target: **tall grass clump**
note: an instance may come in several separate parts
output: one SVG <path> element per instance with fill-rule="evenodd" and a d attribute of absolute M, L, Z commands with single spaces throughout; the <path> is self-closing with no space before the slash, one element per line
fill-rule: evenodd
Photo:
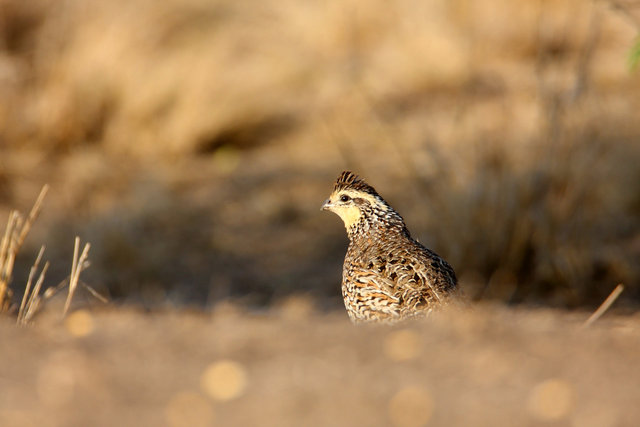
<path fill-rule="evenodd" d="M 628 296 L 637 297 L 639 270 L 632 243 L 639 228 L 636 202 L 640 189 L 640 174 L 635 166 L 640 158 L 632 144 L 589 139 L 588 134 L 560 142 L 545 143 L 531 149 L 519 160 L 513 158 L 515 151 L 503 143 L 478 144 L 473 155 L 439 163 L 439 171 L 425 188 L 434 220 L 444 220 L 444 224 L 431 222 L 428 228 L 444 251 L 453 254 L 453 263 L 466 273 L 470 293 L 475 299 L 496 298 L 510 302 L 535 301 L 571 306 L 601 301 L 618 282 L 630 283 Z M 472 170 L 464 185 L 456 185 L 456 170 Z"/>
<path fill-rule="evenodd" d="M 40 266 L 46 246 L 41 247 L 30 271 L 21 301 L 18 308 L 13 302 L 14 291 L 11 287 L 15 260 L 31 228 L 41 211 L 43 200 L 50 186 L 44 185 L 28 216 L 24 217 L 19 211 L 15 210 L 10 211 L 8 222 L 0 246 L 0 313 L 9 313 L 17 315 L 17 323 L 23 325 L 30 322 L 41 307 L 44 300 L 51 298 L 59 290 L 68 285 L 68 293 L 66 298 L 62 315 L 64 317 L 68 312 L 74 295 L 78 286 L 80 273 L 89 266 L 88 258 L 89 244 L 85 244 L 84 248 L 80 254 L 80 239 L 76 236 L 71 271 L 68 282 L 66 280 L 54 287 L 49 287 L 46 291 L 42 292 L 45 276 L 49 266 L 48 260 L 40 270 Z M 86 285 L 93 295 L 102 300 L 105 299 Z"/>
<path fill-rule="evenodd" d="M 5 312 L 10 311 L 13 292 L 10 286 L 16 257 L 24 241 L 40 211 L 43 200 L 48 190 L 48 186 L 44 186 L 33 206 L 28 216 L 25 218 L 16 210 L 10 211 L 8 222 L 0 246 L 0 312 Z M 35 266 L 40 262 L 44 246 L 38 255 Z M 33 277 L 31 273 L 27 288 L 29 288 Z M 38 284 L 42 284 L 39 279 Z"/>

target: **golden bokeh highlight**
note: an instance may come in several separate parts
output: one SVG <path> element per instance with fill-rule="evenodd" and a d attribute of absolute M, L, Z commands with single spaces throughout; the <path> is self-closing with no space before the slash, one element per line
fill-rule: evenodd
<path fill-rule="evenodd" d="M 559 420 L 567 416 L 573 410 L 574 394 L 572 386 L 564 380 L 553 378 L 540 383 L 535 386 L 529 395 L 528 406 L 530 413 L 535 417 L 541 420 L 548 421 L 554 421 Z"/>
<path fill-rule="evenodd" d="M 220 360 L 208 366 L 202 375 L 201 380 L 201 386 L 204 392 L 213 399 L 223 401 L 231 400 L 242 395 L 246 389 L 248 378 L 245 368 L 237 362 L 230 360 Z"/>
<path fill-rule="evenodd" d="M 419 356 L 421 350 L 419 335 L 414 331 L 406 329 L 404 330 L 395 331 L 388 335 L 384 341 L 383 348 L 384 354 L 390 359 L 396 361 L 404 361 L 414 359 Z"/>
<path fill-rule="evenodd" d="M 204 427 L 211 426 L 214 420 L 214 412 L 211 403 L 204 397 L 198 393 L 191 391 L 183 391 L 172 396 L 165 409 L 165 419 L 169 427 Z"/>
<path fill-rule="evenodd" d="M 427 425 L 432 415 L 434 407 L 433 399 L 430 393 L 421 387 L 411 386 L 402 389 L 393 396 L 389 403 L 388 410 L 391 424 L 396 427 L 419 427 Z"/>
<path fill-rule="evenodd" d="M 68 332 L 72 335 L 76 337 L 84 337 L 90 335 L 94 330 L 94 321 L 92 315 L 88 311 L 84 310 L 77 310 L 66 317 L 64 321 L 64 325 Z"/>

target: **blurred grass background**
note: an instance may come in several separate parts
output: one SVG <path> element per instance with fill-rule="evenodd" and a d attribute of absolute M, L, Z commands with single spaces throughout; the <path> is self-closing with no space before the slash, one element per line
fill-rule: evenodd
<path fill-rule="evenodd" d="M 458 273 L 463 288 L 471 298 L 568 307 L 597 305 L 620 281 L 628 287 L 621 300 L 634 307 L 640 300 L 640 75 L 629 63 L 640 27 L 639 2 L 461 0 L 341 1 L 293 1 L 235 2 L 227 0 L 114 1 L 1 0 L 0 15 L 0 220 L 14 207 L 26 211 L 44 182 L 52 186 L 42 214 L 19 258 L 13 286 L 21 287 L 41 243 L 47 243 L 45 258 L 52 261 L 47 283 L 52 287 L 68 274 L 74 234 L 92 243 L 91 266 L 82 279 L 116 299 L 147 305 L 212 304 L 227 297 L 260 306 L 297 293 L 311 294 L 320 307 L 340 307 L 339 284 L 347 237 L 338 218 L 318 211 L 340 170 L 350 168 L 365 177 L 405 218 L 414 235 L 449 260 Z"/>

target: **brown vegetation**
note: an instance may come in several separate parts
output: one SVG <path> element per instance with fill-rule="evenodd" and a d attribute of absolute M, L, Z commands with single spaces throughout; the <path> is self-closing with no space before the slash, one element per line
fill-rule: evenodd
<path fill-rule="evenodd" d="M 49 246 L 51 286 L 68 275 L 69 236 L 79 234 L 92 243 L 92 267 L 84 279 L 111 294 L 154 305 L 167 302 L 207 304 L 231 296 L 252 304 L 272 301 L 292 293 L 307 292 L 336 307 L 344 238 L 338 222 L 317 212 L 337 173 L 347 167 L 365 176 L 404 215 L 415 235 L 451 261 L 470 297 L 571 306 L 598 304 L 620 281 L 628 285 L 621 299 L 636 304 L 640 297 L 640 173 L 639 74 L 630 70 L 626 61 L 637 33 L 632 5 L 569 0 L 558 2 L 417 2 L 261 2 L 257 4 L 200 0 L 159 2 L 5 1 L 0 5 L 0 213 L 27 206 L 44 182 L 53 185 L 48 208 L 18 261 L 14 286 L 22 286 L 41 242 Z"/>

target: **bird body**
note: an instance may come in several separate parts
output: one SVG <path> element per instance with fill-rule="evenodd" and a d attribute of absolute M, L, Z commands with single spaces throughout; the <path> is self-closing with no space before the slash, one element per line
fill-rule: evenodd
<path fill-rule="evenodd" d="M 381 322 L 390 323 L 427 314 L 435 308 L 445 305 L 451 293 L 456 290 L 457 282 L 453 269 L 447 262 L 412 238 L 401 216 L 369 185 L 352 172 L 345 171 L 338 178 L 331 196 L 325 202 L 321 209 L 333 211 L 343 220 L 350 240 L 343 267 L 342 292 L 348 315 L 355 322 Z"/>

